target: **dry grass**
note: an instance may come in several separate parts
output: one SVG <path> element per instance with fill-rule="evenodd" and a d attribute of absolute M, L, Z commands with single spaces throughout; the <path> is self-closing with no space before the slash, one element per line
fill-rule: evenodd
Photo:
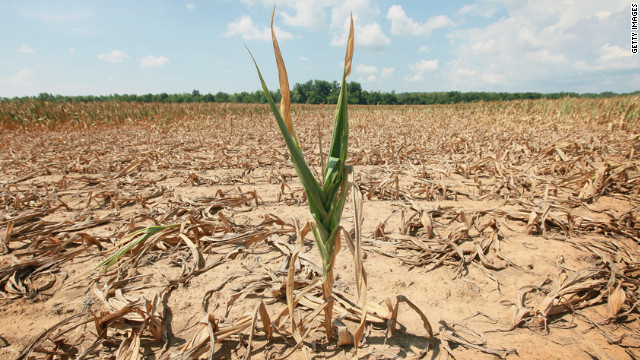
<path fill-rule="evenodd" d="M 307 220 L 306 197 L 289 162 L 284 144 L 266 106 L 121 104 L 40 104 L 36 112 L 50 114 L 50 121 L 35 121 L 27 115 L 20 124 L 5 119 L 0 142 L 0 243 L 3 254 L 0 258 L 0 358 L 141 358 L 254 357 L 335 358 L 354 348 L 324 341 L 321 318 L 310 322 L 323 308 L 320 260 L 303 228 Z M 638 357 L 640 188 L 638 119 L 626 114 L 633 97 L 601 100 L 527 101 L 424 107 L 353 107 L 350 111 L 350 164 L 356 166 L 354 181 L 364 196 L 361 233 L 369 284 L 366 327 L 358 356 L 367 358 L 456 356 L 460 358 L 511 357 L 516 350 L 522 358 L 631 358 Z M 318 170 L 325 156 L 318 149 L 318 120 L 324 140 L 329 138 L 334 107 L 293 106 L 297 136 L 311 168 Z M 344 269 L 351 268 L 349 255 L 335 262 L 342 273 L 335 283 L 334 325 L 353 334 L 360 324 L 362 310 L 355 300 L 360 287 Z M 131 247 L 121 262 L 101 272 L 90 270 L 136 236 L 126 236 L 141 228 L 169 225 Z M 407 311 L 391 321 L 402 303 L 423 309 L 432 324 L 440 324 L 430 339 L 421 318 Z M 101 107 L 95 118 L 55 118 L 64 113 L 87 114 L 90 107 Z M 21 113 L 28 104 L 0 104 Z M 117 122 L 121 114 L 137 113 L 139 118 Z M 295 312 L 288 310 L 287 291 L 297 306 Z M 347 230 L 355 225 L 352 217 L 345 218 Z M 306 340 L 296 344 L 294 332 Z M 388 337 L 399 326 L 400 335 Z"/>

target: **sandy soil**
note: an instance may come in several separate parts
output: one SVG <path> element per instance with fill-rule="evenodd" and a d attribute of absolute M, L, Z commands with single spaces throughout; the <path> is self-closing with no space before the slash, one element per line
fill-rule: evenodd
<path fill-rule="evenodd" d="M 430 338 L 418 314 L 403 302 L 398 309 L 399 330 L 386 339 L 387 323 L 370 324 L 356 355 L 353 347 L 327 343 L 323 326 L 311 331 L 291 359 L 331 359 L 447 358 L 449 350 L 457 359 L 635 359 L 640 355 L 638 330 L 640 197 L 639 137 L 627 131 L 578 120 L 556 127 L 553 120 L 531 124 L 529 114 L 500 111 L 487 114 L 444 108 L 354 108 L 351 117 L 351 158 L 355 182 L 364 195 L 362 237 L 370 303 L 395 305 L 398 294 L 406 297 L 426 315 L 435 335 Z M 91 358 L 179 358 L 210 319 L 219 329 L 235 324 L 263 301 L 276 333 L 268 342 L 259 316 L 252 343 L 252 359 L 270 358 L 286 354 L 295 343 L 286 320 L 276 326 L 277 315 L 287 307 L 284 289 L 291 249 L 296 247 L 295 225 L 310 220 L 305 199 L 277 130 L 264 112 L 229 123 L 184 122 L 154 128 L 145 124 L 45 130 L 7 130 L 1 135 L 0 176 L 1 196 L 0 235 L 8 249 L 0 258 L 0 358 Z M 95 266 L 118 249 L 126 235 L 139 228 L 176 223 L 181 227 L 162 231 L 103 273 Z M 300 138 L 310 162 L 318 169 L 321 160 L 314 117 L 327 115 L 325 108 L 308 108 L 298 112 Z M 352 256 L 344 240 L 335 267 L 335 292 L 356 303 L 357 297 Z M 296 267 L 298 290 L 318 277 L 319 257 L 311 233 L 304 240 Z M 251 331 L 247 329 L 217 343 L 213 359 L 245 357 Z M 355 225 L 350 201 L 344 214 L 343 225 L 349 232 Z M 296 316 L 301 317 L 313 310 L 300 303 Z M 345 324 L 353 333 L 359 323 L 347 318 Z M 323 126 L 323 139 L 329 139 L 330 127 Z M 193 242 L 195 254 L 180 232 Z M 208 342 L 199 359 L 208 357 Z"/>

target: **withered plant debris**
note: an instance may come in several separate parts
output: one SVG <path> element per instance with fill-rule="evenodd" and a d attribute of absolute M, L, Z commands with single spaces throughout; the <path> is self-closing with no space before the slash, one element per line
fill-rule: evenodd
<path fill-rule="evenodd" d="M 347 209 L 362 201 L 361 209 L 346 210 L 340 237 L 344 262 L 338 264 L 332 299 L 334 342 L 326 342 L 321 261 L 307 232 L 307 200 L 266 105 L 187 104 L 0 102 L 0 319 L 0 357 L 23 359 L 118 359 L 313 358 L 341 358 L 343 350 L 358 358 L 502 357 L 506 358 L 548 356 L 562 344 L 570 351 L 594 358 L 631 359 L 640 353 L 640 138 L 637 117 L 625 117 L 626 111 L 639 97 L 617 97 L 609 99 L 574 99 L 478 103 L 431 106 L 351 106 L 349 165 L 355 166 L 352 195 L 362 193 L 362 199 L 349 199 Z M 319 120 L 333 117 L 334 106 L 292 105 L 298 141 L 311 168 L 319 169 L 326 158 L 318 138 L 330 139 L 331 124 Z M 120 260 L 108 266 L 97 266 L 123 248 Z M 420 287 L 419 276 L 435 280 Z M 559 117 L 563 105 L 572 110 Z M 478 297 L 485 305 L 472 307 Z"/>

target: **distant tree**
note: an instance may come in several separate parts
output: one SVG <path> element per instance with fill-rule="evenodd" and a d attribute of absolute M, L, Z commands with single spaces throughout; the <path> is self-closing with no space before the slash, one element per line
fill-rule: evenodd
<path fill-rule="evenodd" d="M 207 95 L 202 96 L 202 101 L 207 102 L 215 102 L 215 96 L 213 94 L 209 93 L 205 94 Z"/>
<path fill-rule="evenodd" d="M 361 98 L 362 88 L 360 83 L 356 82 L 349 82 L 347 87 L 348 93 L 348 102 L 351 104 L 361 104 L 362 99 Z"/>
<path fill-rule="evenodd" d="M 314 80 L 312 86 L 311 91 L 308 95 L 307 103 L 316 104 L 327 104 L 329 97 L 331 93 L 331 85 L 328 81 L 320 80 Z"/>
<path fill-rule="evenodd" d="M 216 102 L 229 102 L 230 100 L 230 95 L 227 93 L 220 91 L 216 93 L 214 97 Z"/>
<path fill-rule="evenodd" d="M 279 103 L 281 100 L 281 94 L 280 89 L 278 89 L 274 92 L 275 91 L 271 91 L 272 99 L 273 97 L 274 102 Z"/>
<path fill-rule="evenodd" d="M 311 93 L 313 82 L 314 81 L 310 80 L 302 84 L 298 83 L 295 84 L 291 93 L 291 102 L 296 103 L 308 103 L 308 98 Z"/>
<path fill-rule="evenodd" d="M 457 103 L 462 101 L 462 97 L 460 92 L 458 91 L 451 91 L 447 94 L 448 98 L 448 103 Z"/>
<path fill-rule="evenodd" d="M 38 95 L 37 99 L 43 101 L 55 101 L 55 97 L 52 94 L 46 93 L 43 92 Z"/>
<path fill-rule="evenodd" d="M 198 90 L 194 90 L 190 93 L 192 94 L 185 94 L 187 95 L 185 101 L 186 102 L 200 102 L 202 101 L 202 97 L 199 91 Z"/>
<path fill-rule="evenodd" d="M 382 104 L 389 105 L 397 105 L 398 103 L 398 98 L 394 90 L 390 93 L 383 93 L 382 96 Z"/>
<path fill-rule="evenodd" d="M 349 82 L 348 87 L 349 104 L 414 105 L 447 104 L 462 102 L 487 101 L 505 101 L 523 99 L 557 99 L 578 97 L 591 98 L 606 98 L 616 96 L 626 96 L 639 95 L 640 91 L 624 94 L 619 94 L 609 91 L 598 93 L 584 93 L 566 92 L 548 93 L 526 92 L 511 93 L 505 92 L 461 92 L 457 91 L 404 93 L 371 91 L 363 90 L 361 84 L 356 82 Z M 249 103 L 265 103 L 266 99 L 261 91 L 236 93 L 231 94 L 220 91 L 214 95 L 209 93 L 203 96 L 198 90 L 194 90 L 190 93 L 169 94 L 165 92 L 155 95 L 150 93 L 142 95 L 130 94 L 116 94 L 95 96 L 91 95 L 73 96 L 54 95 L 44 92 L 34 96 L 15 97 L 11 99 L 0 97 L 0 101 L 7 101 L 26 102 L 36 100 L 62 103 L 67 102 L 105 102 L 109 101 L 182 103 L 187 102 L 226 102 Z M 341 90 L 337 81 L 310 80 L 304 83 L 296 83 L 291 90 L 291 102 L 296 103 L 321 104 L 336 104 Z M 280 90 L 270 92 L 274 101 L 279 102 L 281 97 Z"/>
<path fill-rule="evenodd" d="M 243 92 L 234 94 L 231 97 L 231 102 L 238 103 L 250 103 L 250 95 L 248 92 L 244 91 Z"/>
<path fill-rule="evenodd" d="M 331 91 L 327 98 L 327 104 L 337 104 L 339 96 L 340 90 L 340 86 L 337 81 L 333 81 L 330 85 L 331 85 Z"/>

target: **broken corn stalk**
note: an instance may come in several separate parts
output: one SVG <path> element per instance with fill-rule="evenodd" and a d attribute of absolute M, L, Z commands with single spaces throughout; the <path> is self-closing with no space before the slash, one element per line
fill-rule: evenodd
<path fill-rule="evenodd" d="M 273 20 L 274 10 L 271 16 L 271 28 L 274 51 L 278 68 L 280 86 L 282 96 L 279 110 L 269 92 L 253 55 L 250 53 L 259 76 L 263 90 L 282 134 L 290 154 L 291 161 L 306 193 L 310 210 L 315 222 L 311 227 L 323 262 L 323 295 L 325 302 L 332 297 L 333 277 L 333 266 L 336 254 L 339 250 L 339 236 L 340 222 L 348 191 L 348 180 L 346 162 L 348 143 L 347 84 L 346 80 L 350 74 L 354 47 L 353 18 L 351 18 L 350 29 L 345 58 L 341 89 L 339 96 L 331 143 L 324 173 L 324 181 L 322 186 L 314 177 L 305 160 L 295 134 L 290 112 L 290 100 L 289 87 L 286 69 L 273 28 Z M 325 327 L 328 339 L 332 339 L 332 301 L 325 307 Z"/>

